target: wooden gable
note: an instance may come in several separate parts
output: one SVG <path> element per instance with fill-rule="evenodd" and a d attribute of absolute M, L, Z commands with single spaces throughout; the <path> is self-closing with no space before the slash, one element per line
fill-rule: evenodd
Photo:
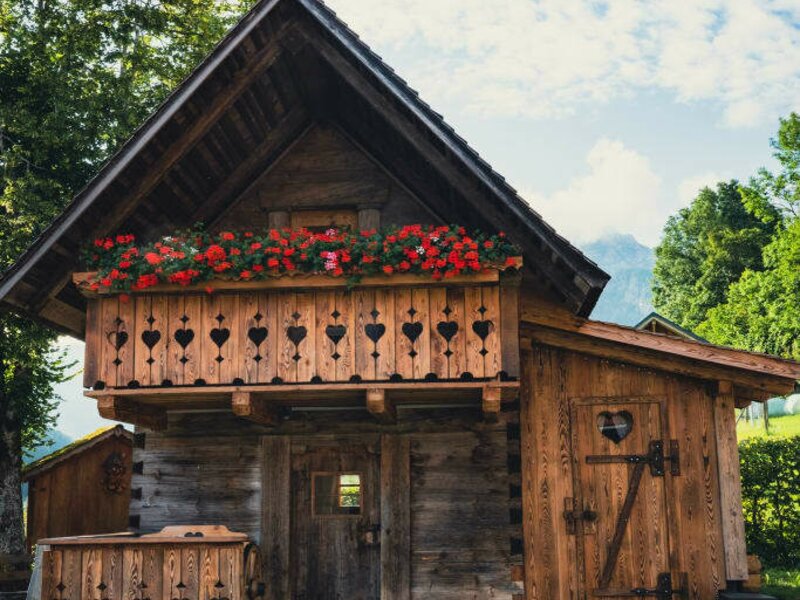
<path fill-rule="evenodd" d="M 418 198 L 414 197 L 374 159 L 363 149 L 359 147 L 339 128 L 330 124 L 316 123 L 303 133 L 279 161 L 254 179 L 229 210 L 221 215 L 214 227 L 225 229 L 240 229 L 244 227 L 270 227 L 269 216 L 270 212 L 284 212 L 327 211 L 335 222 L 336 212 L 370 209 L 379 211 L 382 222 L 395 224 L 416 222 L 439 223 L 437 219 Z"/>

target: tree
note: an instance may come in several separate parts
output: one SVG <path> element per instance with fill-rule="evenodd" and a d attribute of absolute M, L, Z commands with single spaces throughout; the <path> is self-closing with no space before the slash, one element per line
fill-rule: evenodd
<path fill-rule="evenodd" d="M 800 359 L 800 116 L 794 113 L 781 121 L 777 138 L 770 141 L 781 169 L 776 175 L 762 168 L 742 191 L 745 203 L 752 213 L 775 228 L 772 240 L 763 250 L 763 270 L 747 269 L 731 287 L 725 300 L 708 312 L 707 319 L 697 330 L 714 342 Z"/>
<path fill-rule="evenodd" d="M 138 125 L 211 49 L 250 2 L 241 0 L 0 0 L 0 269 L 6 269 L 56 215 Z M 66 375 L 69 366 L 52 353 L 54 333 L 23 318 L 7 313 L 0 315 L 0 531 L 0 553 L 20 553 L 24 550 L 21 513 L 20 473 L 22 450 L 37 445 L 52 422 L 57 401 L 52 388 Z"/>
<path fill-rule="evenodd" d="M 762 249 L 769 241 L 776 226 L 776 222 L 757 217 L 747 208 L 737 181 L 720 182 L 714 190 L 704 187 L 689 207 L 682 209 L 667 221 L 661 243 L 656 249 L 656 260 L 653 276 L 653 303 L 657 311 L 692 331 L 704 321 L 709 310 L 725 301 L 730 285 L 738 280 L 745 270 L 759 271 L 763 268 Z M 764 207 L 765 214 L 774 215 L 775 211 L 770 207 Z"/>

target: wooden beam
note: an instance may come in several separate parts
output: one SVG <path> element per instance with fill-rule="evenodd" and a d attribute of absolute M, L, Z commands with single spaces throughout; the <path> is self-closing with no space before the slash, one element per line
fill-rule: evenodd
<path fill-rule="evenodd" d="M 731 381 L 719 381 L 713 409 L 716 441 L 721 516 L 726 574 L 726 579 L 730 581 L 743 581 L 748 579 L 747 557 L 741 486 L 740 466 L 736 430 L 736 421 L 734 407 L 734 387 Z"/>
<path fill-rule="evenodd" d="M 231 398 L 231 405 L 233 413 L 239 417 L 244 418 L 262 425 L 271 427 L 279 424 L 279 417 L 275 407 L 269 405 L 265 399 L 254 398 L 251 392 L 245 391 L 237 391 L 232 393 Z"/>
<path fill-rule="evenodd" d="M 411 486 L 410 467 L 410 439 L 408 435 L 389 434 L 381 436 L 381 590 L 380 599 L 385 600 L 411 600 L 411 547 L 410 490 Z"/>
<path fill-rule="evenodd" d="M 666 372 L 678 374 L 711 381 L 722 379 L 730 379 L 740 386 L 776 395 L 784 395 L 794 389 L 794 379 L 777 377 L 768 373 L 761 373 L 756 370 L 746 370 L 723 364 L 716 364 L 699 358 L 672 354 L 665 351 L 663 347 L 657 348 L 644 345 L 630 346 L 618 341 L 584 334 L 582 329 L 579 333 L 531 325 L 523 322 L 523 337 L 527 337 L 529 341 L 545 345 L 562 348 L 598 357 Z"/>
<path fill-rule="evenodd" d="M 261 458 L 261 542 L 260 547 L 265 568 L 263 574 L 266 585 L 264 600 L 284 600 L 291 597 L 291 570 L 290 566 L 291 546 L 291 440 L 290 436 L 278 436 L 268 435 L 262 437 Z"/>
<path fill-rule="evenodd" d="M 147 405 L 137 402 L 133 399 L 116 396 L 102 396 L 97 399 L 98 411 L 101 417 L 112 420 L 120 421 L 156 431 L 164 430 L 167 426 L 167 414 L 163 408 Z"/>
<path fill-rule="evenodd" d="M 366 405 L 367 409 L 376 419 L 382 423 L 390 424 L 396 422 L 397 417 L 396 410 L 394 403 L 386 397 L 386 390 L 382 388 L 370 388 L 366 390 Z"/>
<path fill-rule="evenodd" d="M 486 385 L 482 391 L 482 410 L 486 421 L 493 422 L 497 420 L 501 409 L 501 405 L 503 397 L 503 388 L 491 385 Z"/>

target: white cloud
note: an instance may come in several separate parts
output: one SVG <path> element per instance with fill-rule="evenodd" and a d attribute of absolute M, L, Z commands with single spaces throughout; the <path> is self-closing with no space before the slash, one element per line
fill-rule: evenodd
<path fill-rule="evenodd" d="M 546 196 L 533 191 L 523 195 L 544 218 L 568 239 L 577 243 L 584 243 L 610 233 L 632 233 L 641 243 L 652 244 L 657 242 L 664 218 L 664 202 L 660 203 L 662 191 L 662 180 L 654 171 L 648 158 L 627 147 L 620 141 L 603 138 L 594 143 L 586 158 L 588 172 L 576 177 L 564 188 Z"/>
<path fill-rule="evenodd" d="M 522 190 L 521 194 L 542 217 L 568 239 L 580 245 L 612 233 L 629 233 L 645 245 L 654 246 L 659 242 L 663 227 L 668 217 L 679 209 L 689 205 L 703 186 L 714 187 L 717 182 L 728 179 L 725 175 L 709 172 L 687 177 L 674 188 L 666 186 L 648 158 L 617 140 L 602 138 L 595 143 L 586 156 L 586 171 L 572 179 L 565 187 L 550 194 L 539 193 L 534 189 Z"/>
<path fill-rule="evenodd" d="M 648 87 L 672 92 L 677 101 L 709 101 L 720 105 L 723 122 L 731 126 L 752 125 L 799 107 L 800 93 L 800 4 L 786 0 L 693 0 L 689 2 L 670 0 L 617 0 L 613 2 L 565 0 L 380 0 L 330 0 L 331 4 L 352 27 L 374 46 L 421 53 L 412 70 L 414 84 L 435 103 L 454 98 L 476 113 L 541 117 L 564 116 L 589 103 L 606 102 Z"/>
<path fill-rule="evenodd" d="M 678 207 L 686 207 L 695 199 L 701 189 L 705 187 L 715 188 L 718 182 L 730 180 L 730 176 L 723 175 L 712 172 L 705 173 L 685 178 L 678 184 L 677 193 Z"/>

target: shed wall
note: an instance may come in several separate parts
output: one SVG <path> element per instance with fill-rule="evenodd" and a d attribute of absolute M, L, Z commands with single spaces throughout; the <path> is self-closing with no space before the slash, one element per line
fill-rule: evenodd
<path fill-rule="evenodd" d="M 665 438 L 679 440 L 681 476 L 667 478 L 667 519 L 670 551 L 668 559 L 677 587 L 679 574 L 685 573 L 688 579 L 688 598 L 711 599 L 725 586 L 725 568 L 719 504 L 719 489 L 712 400 L 705 384 L 695 380 L 667 375 L 549 347 L 535 346 L 523 351 L 520 419 L 523 487 L 523 523 L 525 543 L 526 589 L 528 598 L 537 600 L 574 598 L 591 586 L 595 573 L 583 576 L 576 536 L 567 535 L 564 517 L 564 499 L 575 497 L 571 405 L 578 399 L 605 397 L 617 398 L 652 397 L 665 399 L 666 413 Z M 631 553 L 646 553 L 651 549 L 643 547 Z"/>

